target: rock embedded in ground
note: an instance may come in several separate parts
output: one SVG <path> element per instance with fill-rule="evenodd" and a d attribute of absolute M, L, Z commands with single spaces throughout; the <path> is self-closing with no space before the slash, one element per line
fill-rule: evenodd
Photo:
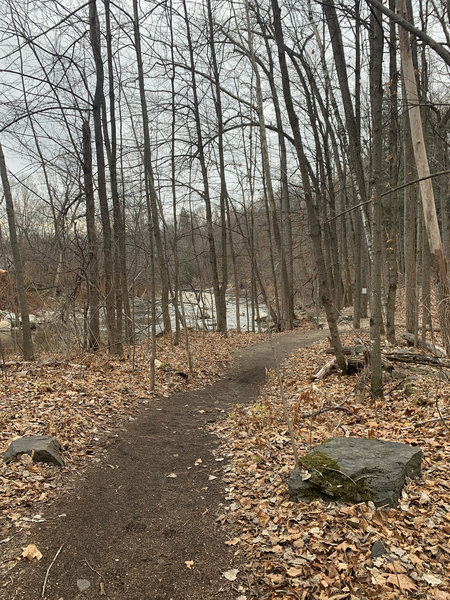
<path fill-rule="evenodd" d="M 91 584 L 89 580 L 83 579 L 77 579 L 77 586 L 80 592 L 86 591 L 86 590 L 90 588 Z"/>
<path fill-rule="evenodd" d="M 60 454 L 61 446 L 54 437 L 45 435 L 35 435 L 31 436 L 26 436 L 12 441 L 7 449 L 3 454 L 4 463 L 9 463 L 20 458 L 20 455 L 27 454 L 32 457 L 34 462 L 45 462 L 55 464 L 59 466 L 65 466 Z"/>
<path fill-rule="evenodd" d="M 372 558 L 377 558 L 385 554 L 386 554 L 386 547 L 383 541 L 381 540 L 376 540 L 372 546 L 371 550 L 371 554 Z"/>
<path fill-rule="evenodd" d="M 300 458 L 298 466 L 292 471 L 288 485 L 290 497 L 295 501 L 311 501 L 317 499 L 331 499 L 348 503 L 357 503 L 371 500 L 377 506 L 396 506 L 407 477 L 412 478 L 420 476 L 422 453 L 420 448 L 409 446 L 405 444 L 374 439 L 337 437 L 326 441 L 306 455 Z"/>

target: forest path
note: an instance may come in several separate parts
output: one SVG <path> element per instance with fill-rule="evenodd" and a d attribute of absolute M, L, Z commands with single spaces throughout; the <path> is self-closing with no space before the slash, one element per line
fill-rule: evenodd
<path fill-rule="evenodd" d="M 273 356 L 269 342 L 238 351 L 234 361 L 220 380 L 203 389 L 174 394 L 168 398 L 159 398 L 135 421 L 126 424 L 126 429 L 109 449 L 105 460 L 89 469 L 77 479 L 75 489 L 54 503 L 29 540 L 41 550 L 45 558 L 40 561 L 24 562 L 11 572 L 13 583 L 0 590 L 0 598 L 35 600 L 40 598 L 46 572 L 59 547 L 64 546 L 49 572 L 45 596 L 47 600 L 85 600 L 104 597 L 108 600 L 233 600 L 240 595 L 222 575 L 233 566 L 233 549 L 224 544 L 226 532 L 217 527 L 216 518 L 223 511 L 224 487 L 221 476 L 225 462 L 215 461 L 219 443 L 208 427 L 236 403 L 249 403 L 255 400 L 265 379 L 265 369 L 273 366 Z M 273 337 L 273 346 L 280 362 L 296 349 L 307 346 L 326 335 L 323 331 L 298 331 Z M 91 586 L 79 592 L 80 580 L 87 580 Z"/>

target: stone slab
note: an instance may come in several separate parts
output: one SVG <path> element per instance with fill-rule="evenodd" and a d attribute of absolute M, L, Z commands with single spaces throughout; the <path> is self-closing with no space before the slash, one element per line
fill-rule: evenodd
<path fill-rule="evenodd" d="M 371 500 L 377 506 L 396 506 L 407 477 L 412 478 L 420 476 L 422 453 L 421 449 L 400 443 L 374 439 L 337 437 L 326 441 L 299 460 L 299 465 L 292 471 L 288 485 L 290 497 L 296 501 L 309 501 L 320 498 L 355 503 Z"/>

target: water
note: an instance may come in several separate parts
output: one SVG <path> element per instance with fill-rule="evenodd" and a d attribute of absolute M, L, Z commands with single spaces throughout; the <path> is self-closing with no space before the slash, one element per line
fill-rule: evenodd
<path fill-rule="evenodd" d="M 67 352 L 71 349 L 82 346 L 83 332 L 83 317 L 80 312 L 63 324 L 58 313 L 46 311 L 45 321 L 37 315 L 35 328 L 32 332 L 33 340 L 36 350 L 47 352 Z M 183 293 L 183 302 L 187 327 L 196 330 L 214 331 L 216 327 L 216 314 L 214 297 L 211 291 L 191 291 Z M 135 298 L 133 310 L 135 333 L 137 339 L 145 339 L 151 331 L 150 315 L 151 311 L 150 303 L 147 299 Z M 8 354 L 11 350 L 16 351 L 21 349 L 19 329 L 13 328 L 9 330 L 0 330 L 0 350 Z M 239 299 L 239 322 L 242 331 L 252 331 L 252 321 L 251 306 L 247 307 L 245 299 Z M 226 297 L 227 325 L 229 330 L 237 330 L 237 325 L 235 297 L 230 295 Z M 160 306 L 157 302 L 157 322 L 156 329 L 158 335 L 162 332 L 162 318 Z M 103 338 L 107 339 L 107 331 L 104 325 L 104 314 L 101 318 L 101 334 Z M 175 311 L 170 305 L 170 315 L 173 328 L 175 330 Z M 265 305 L 259 305 L 260 316 L 267 314 Z"/>
<path fill-rule="evenodd" d="M 216 313 L 214 297 L 212 292 L 208 291 L 187 291 L 183 293 L 183 301 L 186 323 L 187 327 L 197 330 L 205 330 L 213 331 L 216 327 Z M 134 304 L 134 314 L 136 326 L 139 332 L 139 326 L 148 333 L 150 319 L 149 315 L 150 311 L 150 305 L 149 301 L 136 298 Z M 239 323 L 242 331 L 252 331 L 252 321 L 251 306 L 247 307 L 245 299 L 239 298 Z M 229 330 L 237 330 L 236 308 L 235 297 L 230 295 L 226 299 L 227 321 L 227 326 Z M 161 304 L 157 303 L 157 333 L 162 333 L 162 317 L 160 305 Z M 170 305 L 169 312 L 173 329 L 175 329 L 175 309 Z M 261 316 L 266 314 L 266 307 L 263 305 L 259 305 L 259 312 Z"/>

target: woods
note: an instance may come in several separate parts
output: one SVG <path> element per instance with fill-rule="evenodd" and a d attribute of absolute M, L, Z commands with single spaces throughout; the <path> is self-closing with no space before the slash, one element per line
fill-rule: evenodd
<path fill-rule="evenodd" d="M 448 469 L 450 334 L 450 162 L 450 5 L 448 0 L 335 0 L 292 2 L 285 0 L 154 0 L 24 1 L 0 0 L 0 513 L 0 591 L 9 597 L 207 600 L 356 600 L 414 598 L 449 600 L 448 535 L 450 531 Z"/>
<path fill-rule="evenodd" d="M 65 327 L 73 330 L 69 344 L 94 350 L 106 342 L 110 352 L 119 356 L 136 335 L 133 309 L 135 296 L 148 298 L 150 333 L 175 331 L 177 344 L 183 324 L 183 290 L 212 291 L 215 312 L 209 327 L 227 334 L 228 303 L 235 302 L 235 327 L 241 329 L 241 303 L 246 302 L 247 330 L 257 330 L 261 310 L 268 313 L 276 331 L 290 329 L 302 310 L 312 307 L 325 312 L 339 369 L 346 370 L 336 323 L 342 307 L 353 306 L 355 329 L 366 314 L 371 316 L 372 396 L 381 393 L 380 345 L 384 336 L 394 343 L 396 320 L 405 318 L 407 331 L 424 341 L 435 303 L 444 345 L 449 350 L 448 260 L 450 245 L 448 206 L 448 53 L 443 42 L 450 39 L 446 3 L 358 1 L 351 7 L 333 0 L 301 6 L 222 2 L 113 5 L 105 0 L 62 9 L 54 5 L 5 3 L 0 29 L 2 33 L 1 137 L 6 167 L 1 170 L 6 209 L 14 204 L 17 217 L 2 234 L 2 264 L 17 280 L 17 296 L 11 289 L 3 310 L 24 312 L 20 281 L 39 295 L 41 305 L 60 313 Z M 406 315 L 395 314 L 397 289 L 405 290 Z M 80 310 L 86 316 L 81 330 L 73 320 Z M 31 357 L 27 335 L 24 317 L 24 352 Z"/>

